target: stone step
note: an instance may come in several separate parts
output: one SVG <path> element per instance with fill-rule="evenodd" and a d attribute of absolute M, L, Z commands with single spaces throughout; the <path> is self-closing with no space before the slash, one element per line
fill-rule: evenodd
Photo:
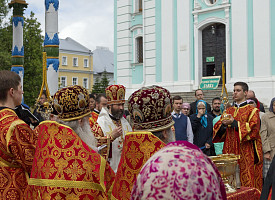
<path fill-rule="evenodd" d="M 222 91 L 222 87 L 221 89 L 220 87 L 215 90 L 204 90 L 204 100 L 210 104 L 212 103 L 212 99 L 216 97 L 220 97 Z M 195 95 L 195 91 L 191 91 L 193 92 L 179 92 L 170 94 L 173 96 L 173 97 L 177 95 L 181 96 L 183 98 L 183 102 L 187 102 L 190 103 L 195 101 L 196 100 Z M 229 101 L 231 101 L 232 97 L 232 92 L 229 92 L 228 95 Z M 224 95 L 225 97 L 225 93 L 224 91 Z"/>

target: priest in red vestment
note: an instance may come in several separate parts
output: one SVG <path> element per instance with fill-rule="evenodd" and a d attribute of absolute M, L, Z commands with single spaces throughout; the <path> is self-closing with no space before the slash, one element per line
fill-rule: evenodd
<path fill-rule="evenodd" d="M 133 132 L 128 132 L 125 137 L 120 161 L 118 168 L 112 193 L 112 199 L 126 200 L 130 199 L 131 191 L 137 176 L 146 161 L 156 152 L 166 145 L 167 143 L 175 141 L 175 137 L 174 133 L 171 129 L 174 123 L 171 115 L 172 107 L 172 102 L 170 92 L 164 88 L 157 86 L 151 86 L 153 87 L 142 88 L 134 92 L 128 99 L 128 109 L 134 123 Z"/>
<path fill-rule="evenodd" d="M 240 155 L 239 165 L 240 167 L 240 177 L 241 185 L 247 187 L 254 187 L 261 190 L 262 186 L 262 168 L 263 164 L 262 145 L 261 138 L 259 133 L 260 123 L 259 113 L 258 109 L 246 103 L 246 96 L 248 89 L 248 85 L 243 82 L 236 82 L 234 85 L 234 90 L 233 97 L 235 102 L 233 107 L 228 108 L 226 111 L 227 117 L 224 113 L 221 118 L 214 126 L 213 138 L 213 142 L 224 142 L 223 153 L 226 153 Z"/>
<path fill-rule="evenodd" d="M 0 71 L 0 131 L 1 135 L 0 140 L 0 199 L 8 199 L 19 200 L 26 199 L 25 195 L 28 184 L 27 180 L 31 171 L 35 150 L 35 145 L 37 138 L 36 136 L 29 126 L 17 116 L 13 109 L 17 106 L 21 104 L 23 91 L 22 88 L 20 76 L 14 72 L 2 70 L 4 71 Z"/>
<path fill-rule="evenodd" d="M 38 139 L 33 166 L 29 183 L 33 188 L 28 194 L 30 199 L 104 199 L 108 199 L 111 193 L 111 188 L 115 174 L 104 158 L 97 153 L 96 141 L 90 129 L 89 120 L 90 113 L 88 91 L 82 87 L 76 85 L 61 89 L 54 95 L 54 107 L 58 114 L 59 122 L 47 121 L 42 122 L 36 129 L 38 135 Z"/>

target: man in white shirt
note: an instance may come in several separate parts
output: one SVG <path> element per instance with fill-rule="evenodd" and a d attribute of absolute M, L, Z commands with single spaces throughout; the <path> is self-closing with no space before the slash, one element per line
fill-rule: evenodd
<path fill-rule="evenodd" d="M 174 125 L 175 131 L 176 140 L 185 140 L 191 143 L 193 143 L 193 133 L 191 123 L 189 117 L 185 116 L 182 112 L 181 114 L 181 109 L 183 102 L 183 101 L 182 97 L 178 96 L 175 96 L 173 99 L 173 107 L 174 109 L 172 113 L 172 117 L 175 123 Z"/>

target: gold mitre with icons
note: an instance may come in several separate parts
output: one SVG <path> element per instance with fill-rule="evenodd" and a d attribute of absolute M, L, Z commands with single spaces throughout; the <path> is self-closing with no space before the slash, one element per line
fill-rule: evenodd
<path fill-rule="evenodd" d="M 112 85 L 108 86 L 105 90 L 105 91 L 107 99 L 107 104 L 109 105 L 114 104 L 118 104 L 125 103 L 125 92 L 126 88 L 122 85 Z"/>

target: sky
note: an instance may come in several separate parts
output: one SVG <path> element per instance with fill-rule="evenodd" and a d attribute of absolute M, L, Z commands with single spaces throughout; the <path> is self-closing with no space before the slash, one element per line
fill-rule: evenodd
<path fill-rule="evenodd" d="M 114 4 L 114 0 L 59 0 L 59 38 L 64 39 L 70 37 L 86 47 L 93 51 L 97 46 L 102 46 L 107 47 L 113 52 L 114 24 L 114 10 L 113 12 Z M 35 12 L 35 16 L 41 24 L 41 28 L 43 31 L 43 35 L 45 35 L 45 11 L 44 0 L 25 0 L 29 4 L 25 12 L 25 16 L 29 16 L 31 11 Z"/>

